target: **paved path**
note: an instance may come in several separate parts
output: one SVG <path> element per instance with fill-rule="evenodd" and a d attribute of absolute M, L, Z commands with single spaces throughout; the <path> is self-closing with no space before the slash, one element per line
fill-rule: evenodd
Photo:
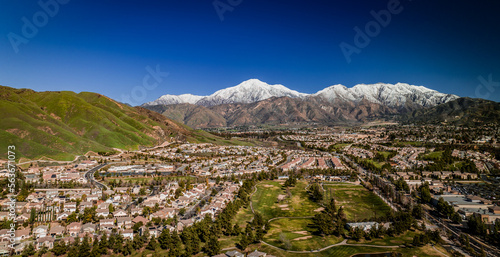
<path fill-rule="evenodd" d="M 324 251 L 333 247 L 345 245 L 346 246 L 352 246 L 369 247 L 382 248 L 386 248 L 393 249 L 401 247 L 402 246 L 383 246 L 379 245 L 359 244 L 351 244 L 347 243 L 347 239 L 342 240 L 344 241 L 334 244 L 319 249 L 304 251 L 297 251 L 287 250 L 270 244 L 264 241 L 261 241 L 261 243 L 276 249 L 292 253 L 304 253 L 319 252 Z"/>

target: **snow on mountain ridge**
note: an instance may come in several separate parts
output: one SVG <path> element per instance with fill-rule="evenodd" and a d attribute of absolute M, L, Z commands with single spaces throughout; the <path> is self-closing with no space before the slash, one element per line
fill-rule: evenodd
<path fill-rule="evenodd" d="M 205 97 L 206 96 L 199 96 L 190 94 L 172 95 L 166 94 L 154 101 L 143 104 L 146 105 L 167 105 L 185 103 L 195 104 L 201 99 Z"/>
<path fill-rule="evenodd" d="M 239 84 L 239 85 L 216 91 L 214 94 L 200 100 L 197 104 L 206 106 L 210 106 L 229 103 L 251 103 L 261 101 L 273 97 L 282 97 L 287 96 L 293 98 L 298 98 L 306 96 L 307 94 L 297 92 L 279 84 L 273 85 L 268 84 L 257 79 L 250 79 Z"/>
<path fill-rule="evenodd" d="M 446 94 L 421 86 L 416 86 L 405 83 L 387 84 L 388 83 L 365 84 L 358 84 L 350 88 L 340 84 L 330 86 L 313 94 L 302 93 L 288 88 L 280 84 L 271 85 L 256 79 L 250 79 L 235 86 L 219 90 L 208 96 L 199 96 L 188 94 L 178 95 L 165 95 L 152 102 L 145 103 L 145 105 L 189 103 L 206 106 L 211 106 L 232 103 L 251 103 L 261 101 L 273 97 L 307 98 L 310 97 L 320 97 L 332 103 L 338 100 L 356 102 L 362 101 L 363 99 L 373 103 L 382 104 L 393 107 L 406 105 L 406 103 L 415 104 L 426 107 L 444 103 L 459 98 L 456 95 Z"/>
<path fill-rule="evenodd" d="M 446 94 L 421 86 L 416 86 L 405 83 L 390 84 L 382 83 L 378 83 L 374 84 L 358 84 L 351 88 L 348 88 L 342 85 L 334 85 L 317 92 L 314 96 L 321 97 L 326 100 L 332 102 L 339 100 L 359 102 L 364 99 L 374 103 L 387 105 L 392 107 L 395 106 L 401 106 L 409 101 L 420 106 L 432 106 L 459 98 L 455 95 Z"/>

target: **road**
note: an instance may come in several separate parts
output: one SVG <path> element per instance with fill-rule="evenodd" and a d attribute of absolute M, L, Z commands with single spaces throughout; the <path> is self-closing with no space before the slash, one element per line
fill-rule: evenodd
<path fill-rule="evenodd" d="M 104 190 L 107 190 L 107 186 L 95 180 L 94 175 L 95 172 L 109 164 L 105 163 L 100 165 L 99 165 L 87 171 L 84 176 L 89 182 L 90 183 Z"/>
<path fill-rule="evenodd" d="M 463 233 L 457 228 L 449 225 L 448 222 L 438 217 L 435 217 L 433 214 L 426 211 L 426 215 L 429 221 L 440 227 L 445 229 L 445 230 L 449 231 L 453 234 L 458 237 L 462 234 L 468 235 L 470 239 L 470 244 L 473 249 L 477 252 L 481 252 L 481 246 L 483 246 L 485 251 L 487 254 L 487 256 L 500 256 L 500 251 L 497 249 L 491 246 L 480 241 L 475 237 L 466 233 Z"/>

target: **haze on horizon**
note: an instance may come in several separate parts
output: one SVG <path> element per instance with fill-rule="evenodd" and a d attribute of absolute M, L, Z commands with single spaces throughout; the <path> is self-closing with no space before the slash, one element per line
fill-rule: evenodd
<path fill-rule="evenodd" d="M 449 2 L 440 0 L 431 2 L 403 0 L 376 1 L 360 0 L 339 3 L 323 0 L 307 1 L 229 1 L 225 0 L 205 1 L 108 1 L 98 2 L 51 0 L 24 2 L 4 0 L 0 15 L 0 31 L 3 36 L 0 51 L 0 84 L 18 88 L 29 88 L 39 91 L 55 90 L 88 91 L 100 93 L 117 100 L 126 102 L 124 95 L 131 95 L 135 89 L 142 87 L 145 95 L 127 102 L 134 105 L 154 100 L 165 94 L 183 94 L 208 95 L 218 90 L 236 85 L 247 79 L 256 78 L 271 84 L 281 84 L 298 92 L 312 93 L 334 84 L 341 84 L 351 87 L 357 84 L 392 83 L 400 82 L 422 86 L 445 93 L 500 101 L 500 89 L 494 82 L 500 81 L 500 15 L 500 3 L 491 0 L 478 2 L 460 1 Z M 483 82 L 493 82 L 492 90 L 478 89 Z"/>

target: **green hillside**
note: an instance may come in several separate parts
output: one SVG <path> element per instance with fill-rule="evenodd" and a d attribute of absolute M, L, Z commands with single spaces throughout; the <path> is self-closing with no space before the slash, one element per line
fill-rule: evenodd
<path fill-rule="evenodd" d="M 117 102 L 102 95 L 87 92 L 77 93 L 67 91 L 47 92 L 38 92 L 28 89 L 16 89 L 0 85 L 0 139 L 1 159 L 6 159 L 7 145 L 15 145 L 17 160 L 21 157 L 34 158 L 47 157 L 60 160 L 73 159 L 75 155 L 84 154 L 88 151 L 109 151 L 113 148 L 136 149 L 140 146 L 151 146 L 175 138 L 181 140 L 196 141 L 200 139 L 214 141 L 215 136 L 198 133 L 159 114 L 140 107 L 131 107 Z"/>

